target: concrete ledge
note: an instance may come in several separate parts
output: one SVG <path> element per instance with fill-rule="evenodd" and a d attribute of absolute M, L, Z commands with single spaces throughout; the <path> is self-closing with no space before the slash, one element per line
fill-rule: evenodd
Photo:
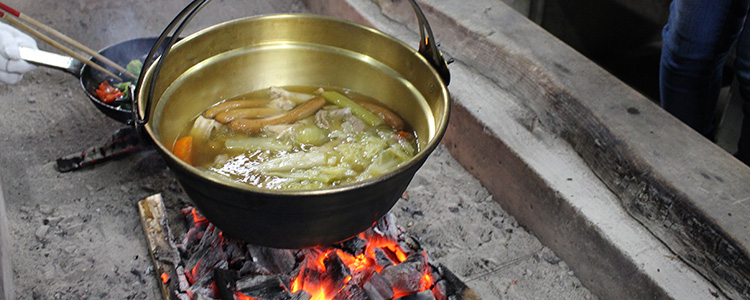
<path fill-rule="evenodd" d="M 500 204 L 566 261 L 591 291 L 606 299 L 638 298 L 709 299 L 725 296 L 736 298 L 748 297 L 748 221 L 750 217 L 750 170 L 722 150 L 692 131 L 639 94 L 499 1 L 424 0 L 420 2 L 444 51 L 459 62 L 451 66 L 454 78 L 450 87 L 455 103 L 450 129 L 445 141 L 454 156 L 490 190 Z M 406 1 L 346 1 L 342 8 L 331 9 L 333 0 L 308 0 L 311 11 L 352 19 L 380 29 L 405 41 L 416 41 L 414 15 Z"/>
<path fill-rule="evenodd" d="M 750 219 L 750 169 L 712 143 L 691 130 L 648 100 L 568 47 L 543 32 L 535 25 L 497 3 L 489 1 L 476 1 L 471 3 L 492 12 L 478 15 L 475 7 L 453 1 L 427 1 L 434 4 L 435 18 L 456 29 L 442 40 L 463 42 L 463 48 L 455 50 L 458 58 L 477 68 L 480 72 L 523 100 L 523 105 L 529 107 L 544 126 L 569 143 L 598 177 L 617 195 L 623 207 L 681 258 L 717 285 L 730 298 L 750 298 L 750 260 L 748 254 L 750 235 L 746 225 Z M 497 29 L 493 34 L 470 34 L 488 32 Z"/>

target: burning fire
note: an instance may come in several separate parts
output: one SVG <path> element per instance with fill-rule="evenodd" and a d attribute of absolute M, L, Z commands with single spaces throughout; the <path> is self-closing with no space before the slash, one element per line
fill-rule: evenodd
<path fill-rule="evenodd" d="M 344 288 L 345 284 L 355 278 L 363 280 L 370 276 L 375 272 L 380 272 L 385 266 L 378 264 L 375 249 L 380 249 L 390 257 L 396 258 L 391 265 L 396 265 L 403 262 L 407 259 L 407 254 L 403 251 L 398 243 L 382 237 L 365 239 L 364 233 L 358 237 L 367 240 L 367 246 L 364 252 L 355 256 L 339 249 L 328 249 L 323 252 L 316 252 L 307 258 L 307 262 L 293 281 L 291 287 L 292 294 L 302 289 L 312 296 L 310 300 L 328 300 L 333 298 Z M 332 257 L 336 256 L 347 266 L 349 275 L 338 282 L 326 281 L 320 281 L 314 278 L 305 277 L 307 268 L 321 274 L 326 274 L 326 260 Z M 419 288 L 416 292 L 423 291 L 431 288 L 434 282 L 429 271 L 425 271 L 420 278 Z M 394 298 L 405 296 L 416 291 L 404 291 L 394 288 Z M 427 255 L 423 251 L 422 255 Z"/>
<path fill-rule="evenodd" d="M 207 225 L 208 223 L 207 219 L 199 213 L 197 211 L 195 208 L 191 208 L 183 211 L 183 214 L 192 216 L 193 223 L 197 225 L 195 226 L 202 225 Z"/>
<path fill-rule="evenodd" d="M 356 258 L 337 249 L 329 249 L 322 253 L 315 251 L 306 258 L 306 264 L 301 268 L 299 273 L 296 278 L 292 281 L 291 292 L 294 293 L 303 290 L 311 295 L 311 300 L 325 300 L 330 299 L 343 289 L 345 285 L 353 278 L 350 274 L 336 280 L 326 281 L 314 276 L 305 276 L 312 273 L 315 274 L 325 274 L 327 270 L 326 264 L 326 260 L 335 255 L 349 268 L 348 273 L 351 274 L 353 270 L 364 270 L 366 263 Z"/>
<path fill-rule="evenodd" d="M 431 289 L 435 282 L 431 269 L 427 264 L 427 252 L 416 252 L 411 249 L 404 250 L 398 242 L 377 231 L 370 230 L 357 236 L 363 243 L 362 248 L 354 253 L 350 250 L 345 250 L 338 245 L 313 249 L 295 250 L 298 265 L 291 277 L 291 282 L 283 283 L 280 287 L 291 293 L 303 291 L 310 295 L 312 300 L 330 300 L 346 289 L 354 285 L 362 287 L 375 276 L 380 277 L 379 281 L 385 281 L 386 273 L 395 273 L 397 277 L 404 273 L 413 273 L 405 280 L 399 279 L 387 286 L 392 297 L 396 298 Z M 184 240 L 202 241 L 204 235 L 214 234 L 212 225 L 194 209 L 183 210 L 189 223 L 193 222 Z M 195 283 L 220 261 L 228 259 L 223 250 L 219 250 L 220 255 L 202 259 L 184 272 L 190 285 Z M 219 249 L 226 248 L 227 240 L 219 231 L 212 243 L 212 247 Z M 244 300 L 254 300 L 256 299 L 239 291 L 235 291 L 235 299 Z M 397 271 L 392 271 L 405 262 L 412 264 Z M 213 282 L 209 287 L 215 293 L 217 283 Z M 161 276 L 165 282 L 170 278 L 164 276 Z M 187 291 L 192 296 L 193 292 Z"/>

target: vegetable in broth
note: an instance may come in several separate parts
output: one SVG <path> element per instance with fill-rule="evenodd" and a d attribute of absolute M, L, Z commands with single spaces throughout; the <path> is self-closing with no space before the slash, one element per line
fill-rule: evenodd
<path fill-rule="evenodd" d="M 176 142 L 174 150 L 180 159 L 208 172 L 262 188 L 275 189 L 314 189 L 349 184 L 387 173 L 410 160 L 418 151 L 416 136 L 413 131 L 405 131 L 405 123 L 399 116 L 376 100 L 351 92 L 329 90 L 313 87 L 273 87 L 230 99 L 216 104 L 206 110 L 187 126 Z M 190 140 L 191 145 L 184 145 L 186 140 Z"/>

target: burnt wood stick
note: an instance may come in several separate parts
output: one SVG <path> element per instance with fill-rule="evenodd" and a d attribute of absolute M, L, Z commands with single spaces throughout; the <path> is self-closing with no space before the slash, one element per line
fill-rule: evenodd
<path fill-rule="evenodd" d="M 138 202 L 138 206 L 142 225 L 148 246 L 150 256 L 153 262 L 156 278 L 164 300 L 176 300 L 176 294 L 178 286 L 177 274 L 175 267 L 180 260 L 179 254 L 176 247 L 170 240 L 171 233 L 166 220 L 166 213 L 162 199 L 161 194 L 154 194 Z"/>
<path fill-rule="evenodd" d="M 455 275 L 444 266 L 441 264 L 439 267 L 442 279 L 446 282 L 446 293 L 449 295 L 455 295 L 458 299 L 469 300 L 480 300 L 481 298 L 469 287 Z"/>

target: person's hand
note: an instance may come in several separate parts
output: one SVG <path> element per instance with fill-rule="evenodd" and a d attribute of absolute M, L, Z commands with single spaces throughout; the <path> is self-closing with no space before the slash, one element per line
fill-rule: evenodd
<path fill-rule="evenodd" d="M 37 49 L 36 43 L 34 39 L 24 33 L 9 25 L 0 22 L 0 84 L 14 84 L 21 80 L 23 74 L 36 68 L 36 66 L 25 61 L 20 58 L 19 46 Z"/>

